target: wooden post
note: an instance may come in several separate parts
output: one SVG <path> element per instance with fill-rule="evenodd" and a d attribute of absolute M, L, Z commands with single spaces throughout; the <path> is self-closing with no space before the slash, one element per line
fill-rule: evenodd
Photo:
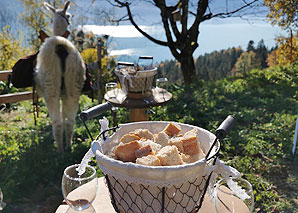
<path fill-rule="evenodd" d="M 149 116 L 146 112 L 147 108 L 141 108 L 133 109 L 135 108 L 131 109 L 130 110 L 130 121 L 132 122 L 145 121 L 149 121 Z"/>
<path fill-rule="evenodd" d="M 292 65 L 292 56 L 293 42 L 293 36 L 292 29 L 290 29 L 290 62 Z"/>
<path fill-rule="evenodd" d="M 0 81 L 7 81 L 8 79 L 8 77 L 11 73 L 12 75 L 12 70 L 3 70 L 5 71 L 0 71 Z"/>
<path fill-rule="evenodd" d="M 103 43 L 104 42 L 100 39 L 98 39 L 97 48 L 98 67 L 97 81 L 98 89 L 98 102 L 101 103 L 103 99 L 103 90 L 101 82 L 103 81 L 101 81 L 102 75 L 102 66 L 101 55 Z"/>

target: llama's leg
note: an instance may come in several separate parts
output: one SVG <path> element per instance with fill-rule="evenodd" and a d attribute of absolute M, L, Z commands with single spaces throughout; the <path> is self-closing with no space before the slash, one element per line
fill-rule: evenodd
<path fill-rule="evenodd" d="M 80 54 L 77 50 L 71 49 L 73 50 L 69 50 L 65 63 L 64 83 L 65 85 L 64 96 L 62 97 L 63 103 L 62 112 L 63 112 L 65 132 L 66 138 L 66 147 L 69 148 L 72 143 L 73 133 L 75 121 L 79 105 L 79 100 L 82 88 L 83 88 L 85 77 L 85 66 L 81 58 Z"/>
<path fill-rule="evenodd" d="M 61 89 L 62 72 L 60 63 L 60 59 L 56 53 L 56 46 L 60 44 L 61 42 L 59 37 L 51 36 L 53 37 L 48 38 L 41 47 L 37 59 L 37 66 L 36 64 L 37 74 L 35 79 L 39 85 L 45 99 L 48 110 L 52 123 L 53 135 L 58 147 L 58 152 L 63 152 L 63 125 L 60 110 L 60 104 L 59 104 Z"/>
<path fill-rule="evenodd" d="M 78 108 L 78 103 L 79 97 L 69 97 L 63 96 L 62 99 L 62 108 L 63 124 L 65 132 L 66 145 L 66 149 L 70 149 L 70 148 L 72 144 L 74 129 L 75 119 L 77 114 Z"/>
<path fill-rule="evenodd" d="M 50 97 L 46 98 L 46 102 L 49 114 L 52 121 L 52 127 L 54 139 L 56 141 L 57 145 L 58 152 L 62 153 L 63 151 L 63 126 L 61 117 L 59 100 L 59 96 L 52 96 L 54 97 Z"/>

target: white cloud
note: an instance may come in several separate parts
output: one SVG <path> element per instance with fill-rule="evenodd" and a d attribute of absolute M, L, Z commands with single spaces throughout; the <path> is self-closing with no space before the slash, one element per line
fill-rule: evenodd
<path fill-rule="evenodd" d="M 109 54 L 109 55 L 113 56 L 128 55 L 133 55 L 137 54 L 137 51 L 134 49 L 124 49 L 120 50 L 111 50 Z"/>
<path fill-rule="evenodd" d="M 142 34 L 137 31 L 134 26 L 130 25 L 109 26 L 89 25 L 82 25 L 84 26 L 80 26 L 79 29 L 83 29 L 84 32 L 91 32 L 98 35 L 108 35 L 115 38 L 125 38 L 142 37 Z M 160 33 L 160 31 L 158 27 L 152 26 L 139 26 L 142 30 L 150 34 L 156 34 Z"/>

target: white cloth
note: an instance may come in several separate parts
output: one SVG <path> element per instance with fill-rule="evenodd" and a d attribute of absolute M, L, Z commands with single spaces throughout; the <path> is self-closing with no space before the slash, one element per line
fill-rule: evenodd
<path fill-rule="evenodd" d="M 132 88 L 134 88 L 135 87 L 132 79 L 136 80 L 137 79 L 147 78 L 150 77 L 154 76 L 157 72 L 157 68 L 153 68 L 150 70 L 137 71 L 135 76 L 130 75 L 126 70 L 122 69 L 121 68 L 121 73 L 120 70 L 116 70 L 115 72 L 116 74 L 119 78 L 122 89 L 122 90 L 126 95 L 128 94 L 128 90 L 125 83 L 126 81 L 129 83 L 129 87 Z"/>
<path fill-rule="evenodd" d="M 230 166 L 225 165 L 225 163 L 218 158 L 217 159 L 215 165 L 210 168 L 210 172 L 211 170 L 213 172 L 210 181 L 208 189 L 208 192 L 211 198 L 215 197 L 214 196 L 214 188 L 216 179 L 219 175 L 222 177 L 227 180 L 231 177 L 240 177 L 240 172 L 238 171 L 234 168 Z"/>
<path fill-rule="evenodd" d="M 84 156 L 78 168 L 77 169 L 78 175 L 81 175 L 85 173 L 85 171 L 86 167 L 91 160 L 91 158 L 95 156 L 91 148 L 90 148 Z M 101 132 L 109 128 L 109 122 L 105 116 L 104 118 L 99 120 L 99 121 L 101 128 Z M 99 145 L 98 147 L 97 144 L 98 142 L 92 142 L 91 147 L 97 147 L 95 148 L 100 149 Z M 99 141 L 103 140 L 100 138 L 99 138 Z"/>
<path fill-rule="evenodd" d="M 134 87 L 133 86 L 132 82 L 131 77 L 128 73 L 129 72 L 125 72 L 121 75 L 120 73 L 116 72 L 115 72 L 116 74 L 119 78 L 123 93 L 124 92 L 127 96 L 128 92 L 128 91 L 125 84 L 125 80 L 127 80 L 129 82 L 130 86 L 130 87 Z"/>

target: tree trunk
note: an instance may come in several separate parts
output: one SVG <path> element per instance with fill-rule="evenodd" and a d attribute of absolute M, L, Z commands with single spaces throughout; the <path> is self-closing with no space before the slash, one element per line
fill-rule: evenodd
<path fill-rule="evenodd" d="M 192 55 L 188 55 L 190 56 L 185 56 L 180 59 L 179 61 L 181 65 L 181 70 L 183 74 L 184 79 L 184 83 L 188 85 L 192 83 L 192 81 L 196 78 L 196 74 L 194 60 Z"/>

